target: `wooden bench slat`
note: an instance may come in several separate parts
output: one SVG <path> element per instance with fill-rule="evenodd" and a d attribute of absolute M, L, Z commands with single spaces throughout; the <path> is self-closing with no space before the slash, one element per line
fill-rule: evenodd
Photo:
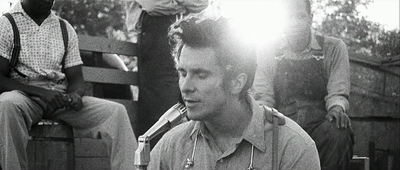
<path fill-rule="evenodd" d="M 102 37 L 96 37 L 85 35 L 78 34 L 79 44 L 79 49 L 82 50 L 87 51 L 100 52 L 114 54 L 119 54 L 131 56 L 135 56 L 137 51 L 136 48 L 136 44 L 133 43 L 114 40 Z"/>
<path fill-rule="evenodd" d="M 137 85 L 138 83 L 138 77 L 137 72 L 131 72 L 114 69 L 105 68 L 93 67 L 83 66 L 82 69 L 83 76 L 85 81 L 89 82 L 98 83 L 120 84 L 127 85 Z"/>

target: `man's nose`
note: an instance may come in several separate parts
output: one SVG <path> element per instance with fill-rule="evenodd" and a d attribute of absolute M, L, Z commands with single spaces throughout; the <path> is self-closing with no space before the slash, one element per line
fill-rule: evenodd
<path fill-rule="evenodd" d="M 190 77 L 186 76 L 188 77 L 181 78 L 179 79 L 179 83 L 180 89 L 182 93 L 188 93 L 193 92 L 195 88 L 193 80 Z"/>

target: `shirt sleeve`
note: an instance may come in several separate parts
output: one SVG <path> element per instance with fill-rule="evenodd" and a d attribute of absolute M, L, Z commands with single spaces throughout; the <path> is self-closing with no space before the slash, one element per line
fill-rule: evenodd
<path fill-rule="evenodd" d="M 321 168 L 320 166 L 319 155 L 315 145 L 314 142 L 310 143 L 299 143 L 292 140 L 296 138 L 292 138 L 291 142 L 292 144 L 285 146 L 286 148 L 283 154 L 287 156 L 282 157 L 282 162 L 279 169 L 286 170 L 320 170 Z"/>
<path fill-rule="evenodd" d="M 11 53 L 13 41 L 13 32 L 12 27 L 7 18 L 3 16 L 1 16 L 0 19 L 0 56 L 1 56 L 6 59 L 10 60 L 11 58 Z"/>
<path fill-rule="evenodd" d="M 328 81 L 327 88 L 328 94 L 325 98 L 326 104 L 326 109 L 329 110 L 332 106 L 338 105 L 342 107 L 346 112 L 349 108 L 349 103 L 348 99 L 350 94 L 350 68 L 348 52 L 347 48 L 344 42 L 338 39 L 335 43 L 332 43 L 332 47 L 326 47 L 331 49 L 327 52 L 331 52 L 331 57 L 326 67 L 328 68 Z"/>
<path fill-rule="evenodd" d="M 65 59 L 65 68 L 83 64 L 79 51 L 79 47 L 77 34 L 76 33 L 72 26 L 65 20 L 64 20 L 66 23 L 66 25 L 68 33 L 68 46 L 67 51 L 68 49 L 67 55 Z"/>
<path fill-rule="evenodd" d="M 275 62 L 273 50 L 270 49 L 272 48 L 267 47 L 265 48 L 257 51 L 257 67 L 254 80 L 253 86 L 250 90 L 250 94 L 261 104 L 271 107 L 275 107 L 274 91 L 273 86 L 273 82 L 275 71 Z"/>
<path fill-rule="evenodd" d="M 139 22 L 142 11 L 142 9 L 138 3 L 134 0 L 127 0 L 125 3 L 125 8 L 126 15 L 125 24 L 127 28 L 128 38 L 129 36 L 128 41 L 130 42 L 137 43 L 138 37 L 140 32 L 140 28 L 138 27 L 140 23 Z"/>
<path fill-rule="evenodd" d="M 137 1 L 148 14 L 153 16 L 170 15 L 174 15 L 180 13 L 188 13 L 186 12 L 194 13 L 199 12 L 205 9 L 208 5 L 208 0 L 156 0 L 137 0 Z"/>

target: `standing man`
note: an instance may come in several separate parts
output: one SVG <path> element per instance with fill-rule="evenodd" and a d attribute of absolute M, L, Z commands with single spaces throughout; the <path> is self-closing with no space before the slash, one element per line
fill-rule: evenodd
<path fill-rule="evenodd" d="M 127 18 L 126 23 L 129 35 L 137 38 L 130 38 L 133 42 L 138 41 L 139 49 L 138 61 L 139 83 L 139 125 L 137 135 L 142 135 L 158 120 L 163 113 L 176 103 L 179 99 L 178 75 L 175 69 L 167 36 L 170 25 L 183 15 L 200 12 L 208 6 L 208 0 L 134 0 L 127 3 Z M 156 138 L 152 143 L 158 140 Z"/>
<path fill-rule="evenodd" d="M 62 120 L 74 127 L 74 133 L 76 137 L 103 138 L 106 142 L 111 160 L 111 166 L 113 170 L 125 170 L 134 168 L 133 162 L 134 154 L 137 144 L 126 110 L 124 106 L 113 102 L 84 95 L 84 84 L 81 69 L 82 62 L 79 53 L 77 36 L 70 24 L 57 16 L 51 10 L 55 0 L 22 0 L 11 9 L 10 13 L 16 24 L 19 32 L 21 48 L 16 67 L 12 70 L 9 65 L 12 54 L 14 35 L 11 22 L 4 16 L 0 17 L 0 93 L 0 140 L 0 169 L 7 170 L 26 170 L 28 166 L 26 149 L 29 136 L 28 132 L 32 125 L 44 118 Z M 61 22 L 65 23 L 68 34 L 68 43 L 65 49 L 62 33 Z"/>
<path fill-rule="evenodd" d="M 258 67 L 255 78 L 253 95 L 260 103 L 268 106 L 277 108 L 282 113 L 296 121 L 314 140 L 318 148 L 322 170 L 345 170 L 347 167 L 352 156 L 353 143 L 353 139 L 350 120 L 346 113 L 349 109 L 350 77 L 349 61 L 348 52 L 345 44 L 341 40 L 330 37 L 323 36 L 311 30 L 312 18 L 310 0 L 284 0 L 287 9 L 286 22 L 288 23 L 282 43 L 270 49 L 264 49 L 258 55 Z"/>
<path fill-rule="evenodd" d="M 187 116 L 191 121 L 181 124 L 166 133 L 152 150 L 149 168 L 153 170 L 166 169 L 181 169 L 186 168 L 196 170 L 226 169 L 289 170 L 318 170 L 320 167 L 317 150 L 315 144 L 309 136 L 293 121 L 272 109 L 258 104 L 248 93 L 248 89 L 252 86 L 256 67 L 256 58 L 254 50 L 242 44 L 231 30 L 227 20 L 223 18 L 213 20 L 201 17 L 188 17 L 174 24 L 170 33 L 171 39 L 175 42 L 174 55 L 179 76 L 179 85 L 182 96 L 187 108 Z"/>

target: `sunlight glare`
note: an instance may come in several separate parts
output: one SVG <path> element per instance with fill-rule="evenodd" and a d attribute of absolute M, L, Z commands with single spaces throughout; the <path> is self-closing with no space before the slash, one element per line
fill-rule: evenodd
<path fill-rule="evenodd" d="M 232 20 L 232 25 L 235 32 L 237 32 L 243 41 L 252 45 L 258 46 L 266 43 L 270 43 L 278 38 L 282 35 L 282 31 L 284 24 L 283 14 L 284 8 L 279 0 L 267 0 L 269 1 L 261 0 L 220 0 L 221 4 L 221 11 L 222 15 Z"/>

